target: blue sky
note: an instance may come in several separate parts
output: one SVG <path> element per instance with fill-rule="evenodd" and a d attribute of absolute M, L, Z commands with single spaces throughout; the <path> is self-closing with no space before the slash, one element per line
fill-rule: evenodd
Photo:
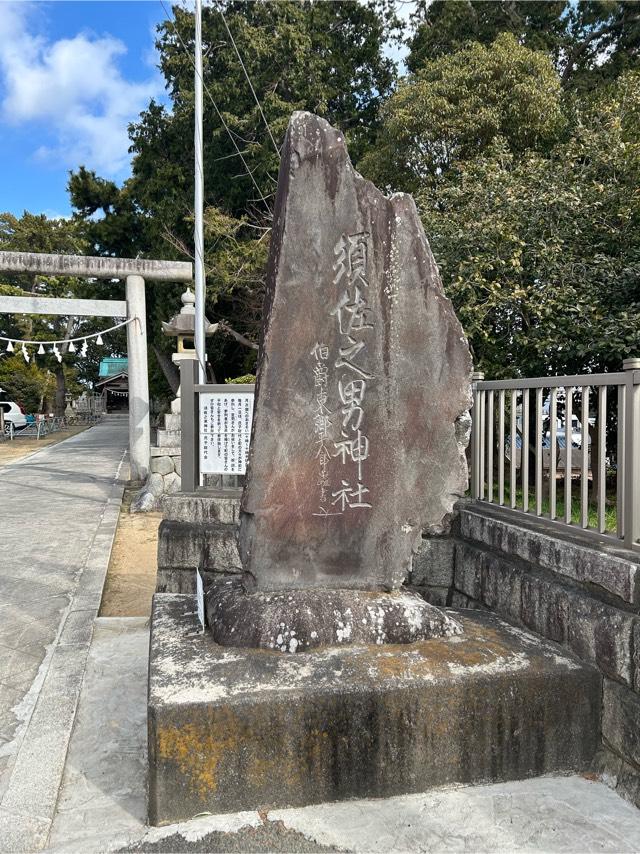
<path fill-rule="evenodd" d="M 0 211 L 9 211 L 20 217 L 24 209 L 57 217 L 71 214 L 66 188 L 69 171 L 82 165 L 120 183 L 129 173 L 127 125 L 146 107 L 151 97 L 164 101 L 165 93 L 154 47 L 155 25 L 167 17 L 160 0 L 0 0 Z M 407 17 L 413 4 L 406 1 L 398 6 L 400 14 Z M 398 61 L 405 51 L 390 47 L 388 54 Z M 165 0 L 166 9 L 171 9 L 171 0 Z"/>
<path fill-rule="evenodd" d="M 0 209 L 20 215 L 25 208 L 35 213 L 69 216 L 70 209 L 66 192 L 67 172 L 82 163 L 102 175 L 119 181 L 127 176 L 129 169 L 127 126 L 154 97 L 164 99 L 163 81 L 156 67 L 157 57 L 154 48 L 154 25 L 166 17 L 160 0 L 93 0 L 89 2 L 0 0 Z"/>

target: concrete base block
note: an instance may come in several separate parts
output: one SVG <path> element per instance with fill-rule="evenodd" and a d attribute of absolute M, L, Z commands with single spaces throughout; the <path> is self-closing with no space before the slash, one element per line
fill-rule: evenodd
<path fill-rule="evenodd" d="M 242 568 L 237 547 L 235 526 L 216 522 L 202 523 L 182 522 L 164 519 L 160 525 L 158 533 L 158 557 L 157 592 L 186 592 L 189 588 L 184 585 L 171 586 L 169 582 L 181 571 L 186 572 L 188 583 L 195 584 L 195 569 L 205 572 L 228 574 L 242 573 Z M 189 592 L 195 592 L 193 587 Z"/>
<path fill-rule="evenodd" d="M 598 746 L 601 687 L 599 674 L 557 646 L 510 626 L 487 612 L 449 612 L 464 625 L 463 636 L 433 639 L 405 646 L 327 647 L 287 657 L 272 651 L 217 646 L 209 632 L 200 632 L 193 595 L 155 595 L 151 630 L 148 719 L 149 759 L 149 818 L 153 825 L 185 820 L 199 813 L 296 806 L 356 797 L 381 797 L 425 790 L 442 784 L 492 782 L 588 768 Z"/>
<path fill-rule="evenodd" d="M 179 493 L 162 499 L 162 509 L 166 520 L 192 523 L 209 522 L 238 523 L 240 503 L 242 493 L 242 489 L 225 489 L 202 493 Z"/>

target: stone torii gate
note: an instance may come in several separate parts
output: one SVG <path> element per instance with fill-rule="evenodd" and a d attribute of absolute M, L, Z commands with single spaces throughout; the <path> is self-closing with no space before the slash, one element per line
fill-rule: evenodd
<path fill-rule="evenodd" d="M 149 260 L 0 251 L 0 273 L 38 274 L 48 276 L 70 276 L 93 279 L 126 280 L 126 297 L 125 301 L 111 300 L 48 298 L 36 296 L 0 296 L 0 313 L 16 313 L 50 315 L 123 317 L 129 320 L 137 317 L 138 323 L 127 324 L 127 337 L 129 388 L 129 443 L 131 480 L 143 481 L 149 472 L 150 439 L 145 292 L 145 281 L 191 282 L 193 278 L 191 262 Z"/>

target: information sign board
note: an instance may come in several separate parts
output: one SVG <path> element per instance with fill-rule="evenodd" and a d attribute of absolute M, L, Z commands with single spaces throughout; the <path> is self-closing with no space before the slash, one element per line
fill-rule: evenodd
<path fill-rule="evenodd" d="M 199 394 L 200 402 L 199 423 L 200 449 L 200 472 L 207 474 L 217 474 L 240 475 L 245 474 L 250 440 L 254 395 L 253 391 L 203 392 Z"/>

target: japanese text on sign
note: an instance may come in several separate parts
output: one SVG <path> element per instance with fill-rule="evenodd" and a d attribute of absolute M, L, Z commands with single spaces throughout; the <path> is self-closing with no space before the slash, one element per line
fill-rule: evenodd
<path fill-rule="evenodd" d="M 249 448 L 253 410 L 253 392 L 201 392 L 200 397 L 200 471 L 204 473 L 219 474 L 245 474 Z"/>

